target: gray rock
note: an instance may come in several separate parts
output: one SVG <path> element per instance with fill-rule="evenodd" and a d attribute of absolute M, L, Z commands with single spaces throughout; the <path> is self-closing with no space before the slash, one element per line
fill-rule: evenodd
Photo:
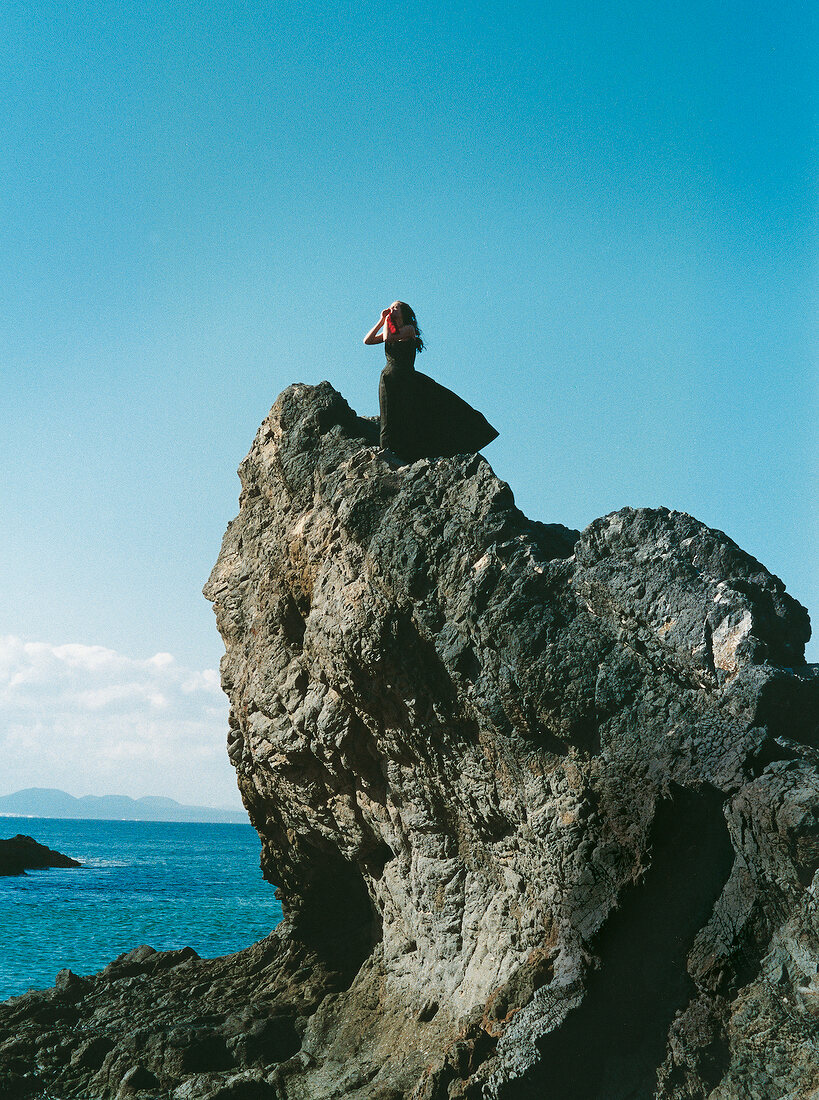
<path fill-rule="evenodd" d="M 10 1096 L 57 1090 L 64 1096 L 114 1097 L 134 1065 L 156 1075 L 156 1097 L 271 1097 L 282 1100 L 556 1097 L 562 1100 L 807 1097 L 819 1086 L 817 872 L 819 861 L 819 676 L 803 662 L 809 616 L 778 580 L 721 533 L 668 509 L 623 509 L 579 532 L 527 520 L 480 455 L 395 466 L 372 447 L 373 431 L 328 384 L 291 387 L 280 396 L 241 467 L 242 500 L 206 589 L 227 649 L 221 672 L 231 703 L 228 749 L 249 814 L 262 839 L 264 874 L 280 888 L 286 919 L 269 939 L 225 960 L 201 960 L 191 953 L 130 952 L 80 988 L 27 995 L 0 1008 L 0 1074 Z"/>

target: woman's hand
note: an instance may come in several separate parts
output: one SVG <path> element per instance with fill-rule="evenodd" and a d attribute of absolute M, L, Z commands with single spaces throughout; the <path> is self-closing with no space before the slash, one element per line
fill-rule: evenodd
<path fill-rule="evenodd" d="M 378 333 L 385 324 L 386 320 L 390 313 L 390 309 L 382 310 L 380 319 L 365 336 L 363 342 L 368 345 L 383 343 L 385 339 L 386 328 L 384 333 Z"/>

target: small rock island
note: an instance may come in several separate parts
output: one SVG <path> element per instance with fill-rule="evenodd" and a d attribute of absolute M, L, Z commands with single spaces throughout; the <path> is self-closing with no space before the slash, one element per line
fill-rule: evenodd
<path fill-rule="evenodd" d="M 70 868 L 82 866 L 79 862 L 63 854 L 48 848 L 26 835 L 19 834 L 9 839 L 0 839 L 0 876 L 22 876 L 29 870 L 52 868 Z"/>
<path fill-rule="evenodd" d="M 780 581 L 723 533 L 668 508 L 623 508 L 579 530 L 528 520 L 482 456 L 466 455 L 395 467 L 373 447 L 373 422 L 358 417 L 330 384 L 291 386 L 278 398 L 240 468 L 241 500 L 206 588 L 226 647 L 221 680 L 231 703 L 227 747 L 249 815 L 263 842 L 263 873 L 281 892 L 285 919 L 265 940 L 224 959 L 138 947 L 90 978 L 64 977 L 53 990 L 28 994 L 0 1005 L 0 1095 L 193 1100 L 774 1100 L 815 1096 L 819 1080 L 819 669 L 804 662 L 810 619 Z"/>

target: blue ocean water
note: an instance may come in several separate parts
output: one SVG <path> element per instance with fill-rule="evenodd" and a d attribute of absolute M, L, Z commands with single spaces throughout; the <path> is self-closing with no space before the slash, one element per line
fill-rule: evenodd
<path fill-rule="evenodd" d="M 0 838 L 22 833 L 83 863 L 79 869 L 29 871 L 25 877 L 0 877 L 0 999 L 53 985 L 56 973 L 65 966 L 83 976 L 97 971 L 122 952 L 146 943 L 160 951 L 190 946 L 202 957 L 214 957 L 236 951 L 267 935 L 281 919 L 281 907 L 259 870 L 260 840 L 251 825 L 68 820 L 0 817 Z"/>

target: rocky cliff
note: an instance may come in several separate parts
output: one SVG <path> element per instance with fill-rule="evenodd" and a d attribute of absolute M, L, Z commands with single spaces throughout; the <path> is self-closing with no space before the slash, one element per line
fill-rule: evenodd
<path fill-rule="evenodd" d="M 199 960 L 190 952 L 133 951 L 90 980 L 64 973 L 56 990 L 17 999 L 0 1008 L 0 1080 L 8 1089 L 68 1096 L 174 1096 L 176 1100 L 534 1098 L 549 1100 L 759 1100 L 810 1097 L 819 1089 L 819 875 L 819 675 L 803 658 L 809 618 L 776 578 L 722 534 L 679 512 L 626 509 L 593 522 L 583 533 L 527 520 L 482 457 L 470 456 L 398 466 L 375 452 L 373 423 L 357 417 L 329 384 L 290 387 L 277 401 L 240 469 L 242 500 L 206 589 L 227 648 L 221 675 L 232 704 L 228 748 L 250 816 L 262 839 L 264 873 L 281 891 L 286 919 L 269 939 L 227 960 Z"/>

